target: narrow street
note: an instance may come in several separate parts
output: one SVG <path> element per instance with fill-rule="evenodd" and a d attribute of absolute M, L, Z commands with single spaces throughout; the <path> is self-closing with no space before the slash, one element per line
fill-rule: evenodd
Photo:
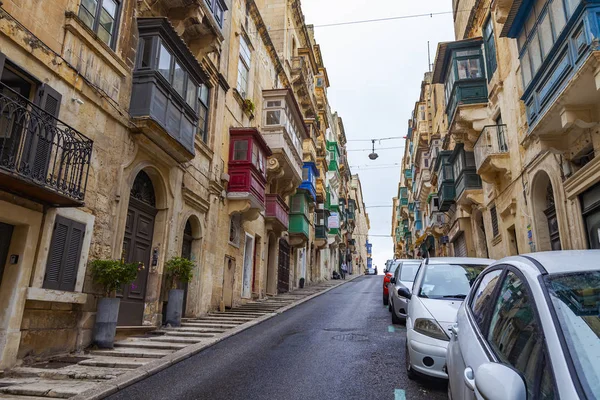
<path fill-rule="evenodd" d="M 167 398 L 190 399 L 291 399 L 422 399 L 433 400 L 446 398 L 446 386 L 439 383 L 409 381 L 404 371 L 404 327 L 390 325 L 390 314 L 381 301 L 381 276 L 365 276 L 348 283 L 255 327 L 243 332 L 114 395 L 109 399 L 160 399 Z"/>

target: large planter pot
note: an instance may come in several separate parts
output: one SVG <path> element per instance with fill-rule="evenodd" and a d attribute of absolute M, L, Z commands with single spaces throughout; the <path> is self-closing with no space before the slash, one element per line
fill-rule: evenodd
<path fill-rule="evenodd" d="M 120 300 L 119 298 L 102 298 L 98 301 L 96 319 L 94 328 L 93 339 L 94 343 L 100 348 L 106 348 L 111 349 L 113 348 L 119 312 Z"/>
<path fill-rule="evenodd" d="M 184 290 L 180 289 L 171 289 L 169 292 L 168 298 L 166 318 L 165 324 L 168 324 L 173 327 L 178 327 L 181 325 L 181 321 L 183 310 Z"/>

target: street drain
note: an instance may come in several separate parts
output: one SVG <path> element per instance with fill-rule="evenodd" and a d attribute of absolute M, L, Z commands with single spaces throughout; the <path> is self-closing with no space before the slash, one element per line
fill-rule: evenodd
<path fill-rule="evenodd" d="M 368 337 L 365 335 L 350 333 L 348 334 L 338 335 L 333 337 L 332 339 L 340 341 L 352 341 L 356 342 L 361 341 L 367 341 Z"/>

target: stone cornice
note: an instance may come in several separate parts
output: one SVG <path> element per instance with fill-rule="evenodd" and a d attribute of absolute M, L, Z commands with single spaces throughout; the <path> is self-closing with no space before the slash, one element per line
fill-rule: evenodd
<path fill-rule="evenodd" d="M 197 194 L 190 189 L 184 186 L 182 189 L 184 202 L 193 208 L 203 213 L 208 213 L 210 206 L 210 202 Z"/>
<path fill-rule="evenodd" d="M 600 180 L 600 157 L 595 157 L 590 163 L 586 165 L 564 182 L 564 188 L 568 199 L 572 200 L 577 196 L 592 186 Z"/>

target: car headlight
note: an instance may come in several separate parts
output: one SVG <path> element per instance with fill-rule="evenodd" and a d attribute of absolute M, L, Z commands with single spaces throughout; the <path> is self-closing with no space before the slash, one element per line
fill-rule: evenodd
<path fill-rule="evenodd" d="M 420 333 L 433 338 L 441 340 L 449 341 L 449 337 L 446 333 L 434 319 L 419 318 L 415 320 L 414 326 L 414 330 Z"/>

